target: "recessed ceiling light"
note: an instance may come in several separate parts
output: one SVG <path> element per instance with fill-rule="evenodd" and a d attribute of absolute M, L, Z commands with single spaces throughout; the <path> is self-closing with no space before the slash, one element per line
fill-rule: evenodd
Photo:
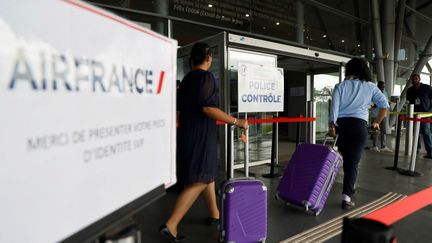
<path fill-rule="evenodd" d="M 356 46 L 360 47 L 362 45 L 359 44 Z"/>
<path fill-rule="evenodd" d="M 324 34 L 322 37 L 325 38 L 328 36 Z"/>
<path fill-rule="evenodd" d="M 212 4 L 208 4 L 208 7 L 212 8 L 214 6 Z"/>
<path fill-rule="evenodd" d="M 251 16 L 247 13 L 244 15 L 247 17 Z"/>
<path fill-rule="evenodd" d="M 346 41 L 342 40 L 340 41 L 343 43 Z"/>
<path fill-rule="evenodd" d="M 267 28 L 264 26 L 261 28 L 264 30 Z"/>
<path fill-rule="evenodd" d="M 278 22 L 276 22 L 276 25 L 280 25 L 280 23 Z"/>

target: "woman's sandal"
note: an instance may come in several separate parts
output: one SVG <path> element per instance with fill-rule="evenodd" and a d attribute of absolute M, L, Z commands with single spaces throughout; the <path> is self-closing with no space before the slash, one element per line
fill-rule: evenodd
<path fill-rule="evenodd" d="M 176 237 L 171 233 L 166 225 L 167 224 L 165 224 L 160 227 L 159 232 L 172 243 L 182 243 L 184 239 L 184 237 L 179 235 Z"/>
<path fill-rule="evenodd" d="M 207 220 L 207 224 L 210 225 L 216 225 L 220 224 L 220 219 L 216 218 L 208 217 Z"/>

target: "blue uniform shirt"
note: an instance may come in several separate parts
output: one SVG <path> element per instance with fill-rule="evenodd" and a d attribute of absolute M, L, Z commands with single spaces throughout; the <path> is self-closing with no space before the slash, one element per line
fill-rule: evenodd
<path fill-rule="evenodd" d="M 372 101 L 379 108 L 389 108 L 388 102 L 385 96 L 374 83 L 365 81 L 353 80 L 344 80 L 342 83 L 336 84 L 333 91 L 331 112 L 330 113 L 329 122 L 334 122 L 337 126 L 337 119 L 344 117 L 352 117 L 362 119 L 368 122 L 368 107 Z"/>

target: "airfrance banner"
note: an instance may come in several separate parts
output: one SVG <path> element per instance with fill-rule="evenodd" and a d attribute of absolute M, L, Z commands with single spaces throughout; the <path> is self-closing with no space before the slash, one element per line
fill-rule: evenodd
<path fill-rule="evenodd" d="M 35 1 L 16 0 L 0 2 L 0 191 L 2 195 L 0 202 L 0 242 L 59 242 L 161 185 L 170 186 L 176 182 L 175 151 L 175 122 L 176 62 L 177 42 L 89 4 L 74 0 L 41 0 Z"/>
<path fill-rule="evenodd" d="M 283 69 L 281 68 L 244 63 L 238 63 L 238 112 L 276 112 L 283 111 L 284 99 L 284 78 Z"/>

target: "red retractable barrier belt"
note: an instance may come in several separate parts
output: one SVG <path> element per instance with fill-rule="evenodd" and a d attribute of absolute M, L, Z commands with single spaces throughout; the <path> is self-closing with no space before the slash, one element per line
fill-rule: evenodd
<path fill-rule="evenodd" d="M 279 118 L 261 119 L 249 119 L 247 120 L 249 124 L 269 123 L 286 123 L 305 122 L 311 122 L 316 121 L 316 118 L 312 117 L 277 117 Z M 219 125 L 223 125 L 227 124 L 227 123 L 219 121 L 216 121 L 216 124 Z M 178 123 L 177 122 L 176 127 L 178 127 Z"/>
<path fill-rule="evenodd" d="M 316 121 L 316 118 L 310 117 L 277 117 L 279 118 L 261 119 L 249 119 L 247 120 L 249 124 L 269 123 L 285 123 L 304 122 L 309 122 Z M 217 125 L 222 125 L 226 124 L 226 123 L 219 121 L 217 121 Z"/>
<path fill-rule="evenodd" d="M 387 225 L 390 225 L 422 208 L 432 204 L 432 186 L 408 197 L 387 206 L 383 208 L 368 214 L 364 216 L 364 218 L 377 221 Z"/>
<path fill-rule="evenodd" d="M 402 120 L 411 121 L 419 122 L 432 123 L 432 119 L 415 118 L 411 118 L 404 116 L 402 116 L 398 119 Z"/>

